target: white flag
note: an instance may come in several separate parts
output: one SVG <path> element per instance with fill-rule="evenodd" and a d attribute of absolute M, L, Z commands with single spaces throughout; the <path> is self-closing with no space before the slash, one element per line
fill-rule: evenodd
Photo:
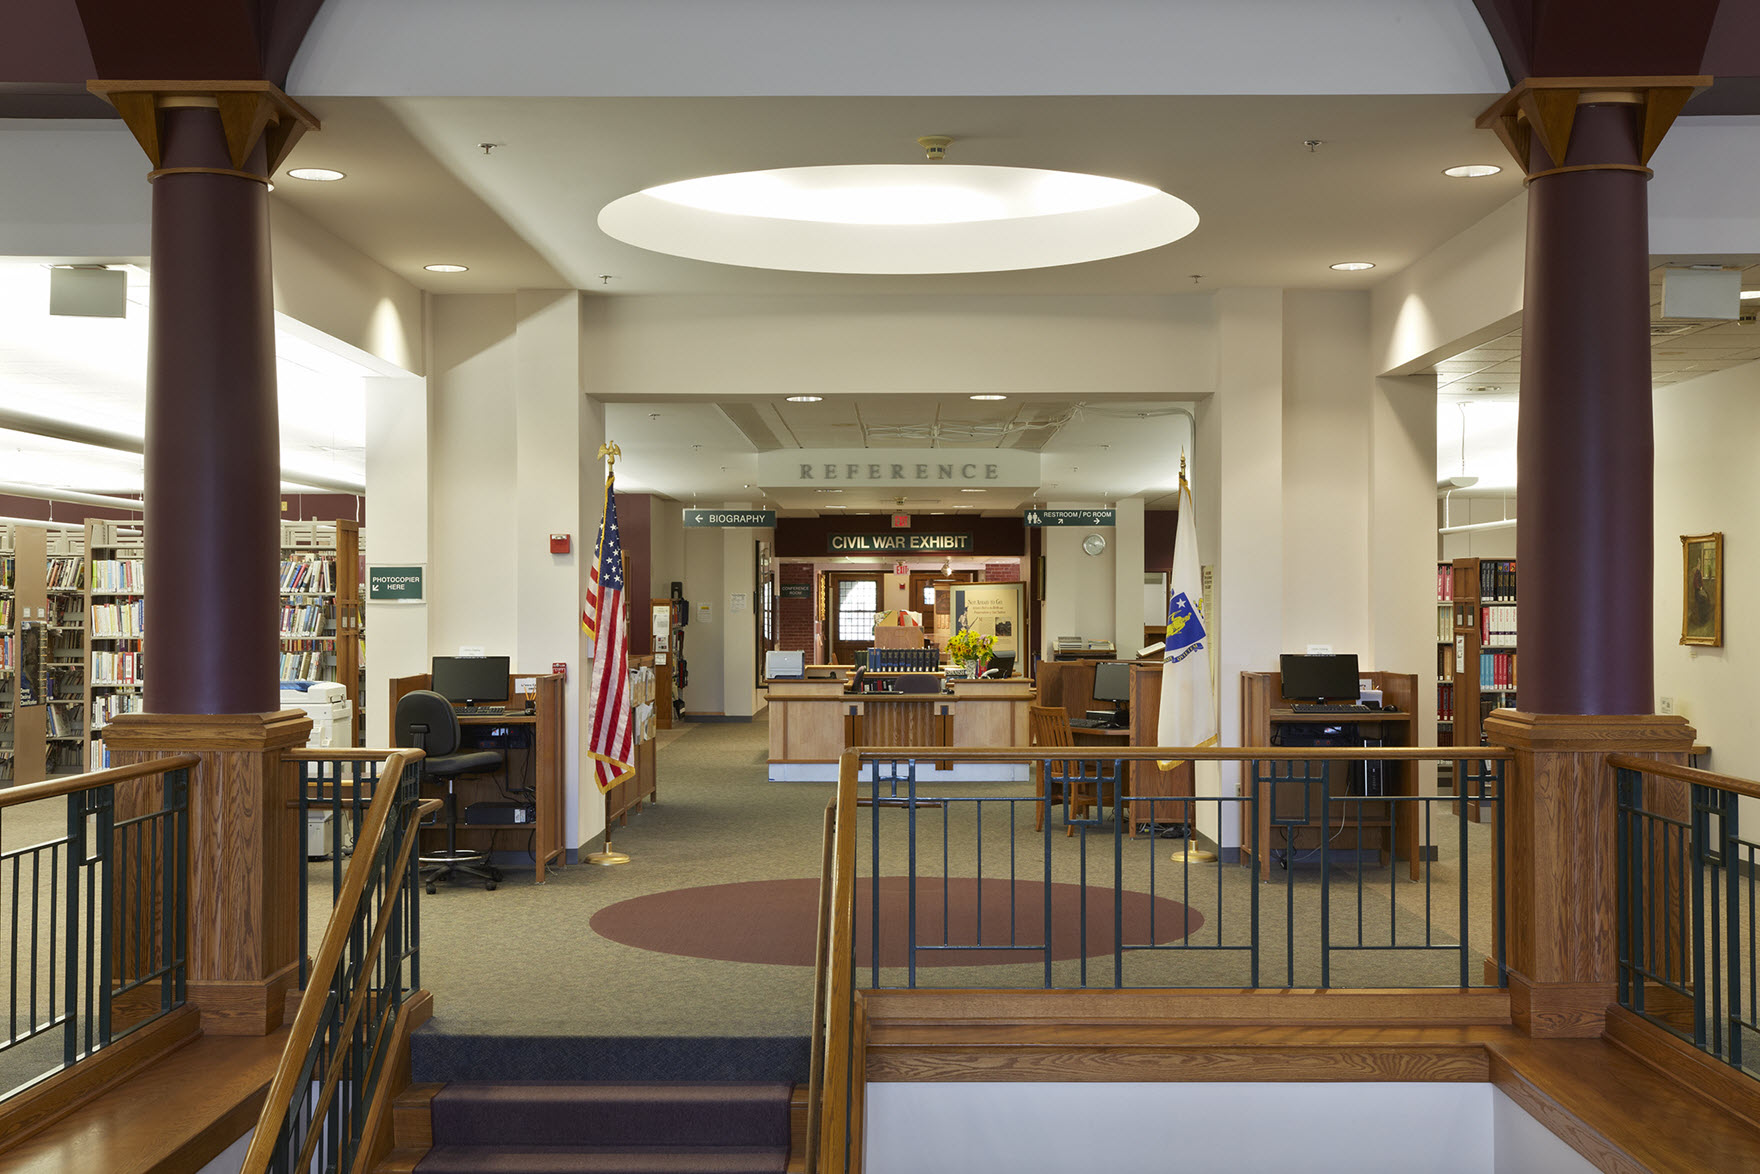
<path fill-rule="evenodd" d="M 1182 460 L 1178 517 L 1168 610 L 1157 740 L 1161 746 L 1200 747 L 1216 744 L 1218 739 L 1210 672 L 1210 655 L 1213 639 L 1203 612 L 1201 571 L 1195 530 L 1196 512 L 1184 473 Z M 1170 770 L 1174 762 L 1160 762 L 1159 767 Z"/>

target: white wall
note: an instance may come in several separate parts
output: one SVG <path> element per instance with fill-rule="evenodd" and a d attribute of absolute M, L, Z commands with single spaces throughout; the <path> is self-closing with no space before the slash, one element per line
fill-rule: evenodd
<path fill-rule="evenodd" d="M 424 373 L 424 301 L 422 292 L 284 202 L 270 199 L 274 308 L 321 331 L 415 374 Z"/>
<path fill-rule="evenodd" d="M 1711 748 L 1714 770 L 1748 778 L 1760 778 L 1760 747 L 1751 736 L 1755 678 L 1760 672 L 1760 631 L 1751 623 L 1753 586 L 1760 581 L 1760 518 L 1753 506 L 1760 497 L 1760 467 L 1754 460 L 1755 443 L 1760 434 L 1760 364 L 1751 363 L 1656 390 L 1654 397 L 1655 441 L 1655 585 L 1653 595 L 1655 638 L 1655 678 L 1658 700 L 1671 697 L 1674 711 L 1684 715 Z M 1683 605 L 1681 536 L 1724 532 L 1724 646 L 1684 646 L 1679 643 Z"/>
<path fill-rule="evenodd" d="M 434 599 L 436 567 L 430 563 L 432 517 L 429 508 L 429 407 L 426 380 L 414 377 L 364 379 L 366 427 L 366 488 L 372 511 L 365 543 L 369 564 L 425 565 L 428 601 Z M 392 746 L 388 700 L 390 679 L 428 671 L 430 654 L 429 627 L 432 604 L 366 603 L 367 687 L 362 702 L 367 712 L 367 747 Z"/>
<path fill-rule="evenodd" d="M 721 715 L 727 713 L 728 696 L 726 686 L 727 648 L 730 642 L 725 589 L 726 556 L 724 534 L 735 532 L 702 527 L 684 528 L 684 592 L 692 613 L 683 637 L 689 678 L 683 693 L 687 714 Z M 705 621 L 698 605 L 709 605 L 710 617 Z"/>
<path fill-rule="evenodd" d="M 1367 358 L 1368 294 L 1289 291 L 1283 297 L 1282 492 L 1283 525 L 1282 652 L 1302 653 L 1311 644 L 1331 645 L 1339 653 L 1356 652 L 1365 668 L 1371 665 L 1368 642 L 1371 573 L 1368 547 L 1372 385 Z"/>
<path fill-rule="evenodd" d="M 1042 552 L 1046 563 L 1046 585 L 1039 638 L 1041 656 L 1049 658 L 1057 636 L 1076 635 L 1089 640 L 1113 640 L 1117 634 L 1115 585 L 1119 572 L 1119 545 L 1112 533 L 1101 530 L 1108 540 L 1105 550 L 1095 557 L 1086 553 L 1081 544 L 1090 531 L 1083 526 L 1044 527 Z M 1046 508 L 1091 508 L 1092 503 L 1049 501 Z M 1134 578 L 1140 582 L 1142 561 L 1140 516 Z"/>
<path fill-rule="evenodd" d="M 1375 375 L 1408 375 L 1517 327 L 1522 307 L 1526 233 L 1526 197 L 1525 192 L 1372 289 L 1370 360 Z"/>
<path fill-rule="evenodd" d="M 1511 527 L 1451 534 L 1439 534 L 1439 559 L 1445 561 L 1466 557 L 1512 559 L 1516 558 L 1516 528 Z M 1449 501 L 1438 500 L 1436 510 L 1437 526 L 1487 523 L 1518 516 L 1517 495 L 1469 497 L 1456 492 Z"/>
<path fill-rule="evenodd" d="M 0 119 L 0 217 L 0 256 L 126 261 L 146 258 L 150 251 L 150 186 L 146 177 L 152 165 L 120 120 L 52 119 Z"/>
<path fill-rule="evenodd" d="M 1491 1174 L 1495 1171 L 1545 1171 L 1549 1174 L 1590 1174 L 1596 1168 L 1487 1083 L 936 1083 L 870 1083 L 866 1103 L 866 1169 L 874 1174 L 915 1174 L 923 1170 L 1009 1171 L 1013 1174 L 1065 1174 L 1069 1171 L 1261 1170 L 1400 1171 L 1404 1174 Z"/>
<path fill-rule="evenodd" d="M 1108 537 L 1113 559 L 1114 580 L 1113 587 L 1114 641 L 1119 658 L 1130 659 L 1143 644 L 1142 578 L 1145 558 L 1144 518 L 1145 504 L 1143 497 L 1121 499 L 1115 503 L 1115 526 L 1111 532 L 1099 531 Z M 1085 534 L 1089 531 L 1079 527 L 1060 527 L 1052 529 L 1073 529 Z"/>

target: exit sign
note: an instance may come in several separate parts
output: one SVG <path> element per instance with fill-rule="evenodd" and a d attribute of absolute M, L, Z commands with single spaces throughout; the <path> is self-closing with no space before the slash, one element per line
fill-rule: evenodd
<path fill-rule="evenodd" d="M 906 513 L 895 513 L 891 515 L 891 524 L 892 528 L 908 528 L 911 522 L 910 515 Z"/>

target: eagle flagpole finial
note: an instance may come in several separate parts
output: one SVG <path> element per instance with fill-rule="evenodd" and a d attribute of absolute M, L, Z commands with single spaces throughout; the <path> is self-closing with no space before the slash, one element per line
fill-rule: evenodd
<path fill-rule="evenodd" d="M 621 456 L 621 451 L 618 445 L 610 441 L 601 445 L 598 450 L 598 456 L 605 459 L 608 475 L 610 474 L 614 461 Z"/>

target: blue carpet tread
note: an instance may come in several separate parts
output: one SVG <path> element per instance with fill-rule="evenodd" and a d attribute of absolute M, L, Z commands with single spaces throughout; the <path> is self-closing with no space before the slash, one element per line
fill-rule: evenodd
<path fill-rule="evenodd" d="M 452 1084 L 439 1091 L 430 1102 L 434 1146 L 508 1144 L 529 1147 L 587 1146 L 611 1149 L 651 1146 L 677 1150 L 704 1147 L 788 1148 L 791 1084 L 779 1082 L 762 1084 L 678 1082 L 608 1083 L 509 1082 Z"/>
<path fill-rule="evenodd" d="M 596 1147 L 484 1146 L 447 1146 L 434 1148 L 416 1167 L 416 1174 L 782 1174 L 787 1164 L 787 1148 L 764 1147 L 752 1148 L 708 1147 L 672 1150 L 653 1148 L 619 1150 Z"/>
<path fill-rule="evenodd" d="M 767 1081 L 802 1083 L 808 1081 L 810 1044 L 808 1036 L 601 1036 L 465 1034 L 446 1031 L 438 1017 L 411 1034 L 412 1079 L 422 1082 L 520 1081 L 539 1073 L 558 1081 Z"/>

